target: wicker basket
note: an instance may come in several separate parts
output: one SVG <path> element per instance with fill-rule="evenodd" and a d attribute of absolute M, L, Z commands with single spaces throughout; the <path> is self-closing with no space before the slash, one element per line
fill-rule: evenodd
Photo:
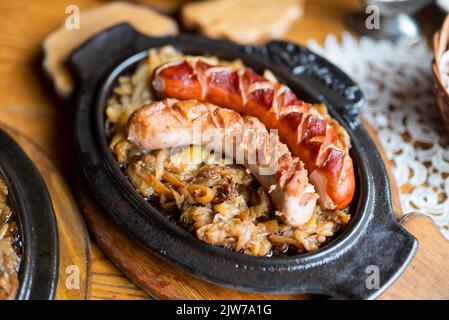
<path fill-rule="evenodd" d="M 449 92 L 446 88 L 445 82 L 442 75 L 439 67 L 440 63 L 440 59 L 445 52 L 449 50 L 448 46 L 449 42 L 449 14 L 445 19 L 445 20 L 441 29 L 434 34 L 433 41 L 434 59 L 432 63 L 432 71 L 434 76 L 435 82 L 435 88 L 438 107 L 442 116 L 446 129 L 449 130 Z"/>

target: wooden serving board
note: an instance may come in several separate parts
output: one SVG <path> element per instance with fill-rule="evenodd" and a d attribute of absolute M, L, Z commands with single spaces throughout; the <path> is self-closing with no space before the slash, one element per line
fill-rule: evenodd
<path fill-rule="evenodd" d="M 249 293 L 221 287 L 202 281 L 163 261 L 145 250 L 118 228 L 85 192 L 86 186 L 78 185 L 80 203 L 88 225 L 99 245 L 116 266 L 122 272 L 135 284 L 151 297 L 161 299 L 293 299 L 310 299 L 314 296 L 302 295 L 273 295 Z M 397 192 L 388 162 L 382 153 L 387 166 L 392 186 L 393 204 L 397 216 L 408 231 L 415 235 L 420 244 L 417 254 L 410 265 L 404 273 L 380 298 L 385 299 L 449 299 L 449 242 L 444 238 L 430 219 L 422 215 L 416 214 L 407 215 L 401 218 L 402 214 Z M 365 123 L 368 130 L 378 146 L 380 146 L 374 131 Z"/>
<path fill-rule="evenodd" d="M 60 260 L 59 261 L 59 279 L 55 298 L 59 300 L 76 300 L 87 299 L 89 294 L 90 245 L 90 241 L 88 235 L 82 216 L 69 188 L 56 168 L 39 146 L 26 136 L 18 131 L 0 123 L 0 127 L 8 133 L 22 148 L 38 169 L 45 182 L 51 197 L 58 225 L 59 247 Z M 79 271 L 79 288 L 76 288 L 76 283 L 71 281 L 74 278 L 68 278 L 75 273 Z M 77 270 L 75 272 L 72 266 L 76 266 Z M 69 285 L 65 285 L 67 280 Z"/>

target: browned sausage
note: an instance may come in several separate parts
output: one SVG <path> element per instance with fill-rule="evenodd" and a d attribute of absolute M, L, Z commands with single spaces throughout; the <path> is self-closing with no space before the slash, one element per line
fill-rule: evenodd
<path fill-rule="evenodd" d="M 249 68 L 238 69 L 225 66 L 213 66 L 200 60 L 181 60 L 160 65 L 155 71 L 152 83 L 155 91 L 160 97 L 168 97 L 180 99 L 193 99 L 208 102 L 234 110 L 242 114 L 254 116 L 261 120 L 268 129 L 278 129 L 281 141 L 287 144 L 293 154 L 301 158 L 309 174 L 309 178 L 315 187 L 320 197 L 319 202 L 324 209 L 342 209 L 348 206 L 354 196 L 355 182 L 353 164 L 350 156 L 348 143 L 340 134 L 341 130 L 336 121 L 325 116 L 311 105 L 300 100 L 296 96 L 287 86 L 269 80 L 259 75 Z"/>
<path fill-rule="evenodd" d="M 313 212 L 318 197 L 312 185 L 308 183 L 307 173 L 302 162 L 296 157 L 292 157 L 286 145 L 278 141 L 277 135 L 273 137 L 274 141 L 269 139 L 269 134 L 264 125 L 255 117 L 243 117 L 234 111 L 194 100 L 180 101 L 173 99 L 165 99 L 142 107 L 134 112 L 128 121 L 128 140 L 140 147 L 150 150 L 188 145 L 204 145 L 220 152 L 231 150 L 234 159 L 241 159 L 242 163 L 256 178 L 269 194 L 277 210 L 286 223 L 293 226 L 301 226 L 309 220 Z"/>

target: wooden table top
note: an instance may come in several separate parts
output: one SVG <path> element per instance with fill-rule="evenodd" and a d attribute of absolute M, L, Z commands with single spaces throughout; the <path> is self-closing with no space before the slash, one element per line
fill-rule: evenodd
<path fill-rule="evenodd" d="M 0 30 L 4 30 L 0 36 L 0 121 L 19 130 L 31 138 L 42 148 L 61 171 L 69 184 L 73 185 L 73 149 L 69 149 L 64 143 L 72 135 L 72 106 L 66 105 L 57 99 L 41 68 L 42 59 L 41 44 L 47 34 L 58 27 L 68 17 L 64 9 L 73 2 L 65 0 L 56 0 L 43 2 L 27 0 L 17 1 L 0 0 Z M 339 35 L 347 29 L 343 21 L 350 11 L 360 10 L 360 2 L 356 0 L 307 0 L 305 15 L 294 24 L 284 38 L 305 45 L 309 39 L 313 38 L 321 42 L 328 33 Z M 124 277 L 104 255 L 99 247 L 93 243 L 92 250 L 92 278 L 91 299 L 145 299 L 150 298 Z M 426 35 L 430 35 L 440 23 L 442 17 L 428 19 L 429 13 L 425 11 L 418 16 L 423 22 Z M 82 10 L 105 2 L 97 0 L 79 0 L 75 2 Z M 161 0 L 145 0 L 146 4 L 152 2 L 161 7 Z M 178 1 L 174 0 L 170 6 L 163 5 L 163 9 L 175 7 Z"/>

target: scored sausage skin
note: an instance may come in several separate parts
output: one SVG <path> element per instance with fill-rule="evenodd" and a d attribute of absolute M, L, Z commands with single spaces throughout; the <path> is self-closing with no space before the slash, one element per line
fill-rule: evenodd
<path fill-rule="evenodd" d="M 287 144 L 293 154 L 303 161 L 309 174 L 309 179 L 315 187 L 320 197 L 319 202 L 322 207 L 329 210 L 346 208 L 353 199 L 355 188 L 355 181 L 353 163 L 349 153 L 349 140 L 347 132 L 334 120 L 322 114 L 310 104 L 298 99 L 294 93 L 285 85 L 271 81 L 259 75 L 249 68 L 236 68 L 224 66 L 213 66 L 201 60 L 182 60 L 163 64 L 155 70 L 152 83 L 154 91 L 160 98 L 194 99 L 211 103 L 234 110 L 241 114 L 255 116 L 269 129 L 278 128 L 281 141 Z"/>
<path fill-rule="evenodd" d="M 231 150 L 233 158 L 242 160 L 242 164 L 254 175 L 261 185 L 269 194 L 282 219 L 288 224 L 295 227 L 303 225 L 308 222 L 313 213 L 318 197 L 313 186 L 308 183 L 307 173 L 303 164 L 298 157 L 292 157 L 286 145 L 280 142 L 277 135 L 270 136 L 266 128 L 257 118 L 248 116 L 242 117 L 239 113 L 207 103 L 202 103 L 195 100 L 179 101 L 175 99 L 166 99 L 142 107 L 135 111 L 131 116 L 128 122 L 128 140 L 139 147 L 149 150 L 177 147 L 194 144 L 206 146 L 230 156 L 225 151 Z"/>

